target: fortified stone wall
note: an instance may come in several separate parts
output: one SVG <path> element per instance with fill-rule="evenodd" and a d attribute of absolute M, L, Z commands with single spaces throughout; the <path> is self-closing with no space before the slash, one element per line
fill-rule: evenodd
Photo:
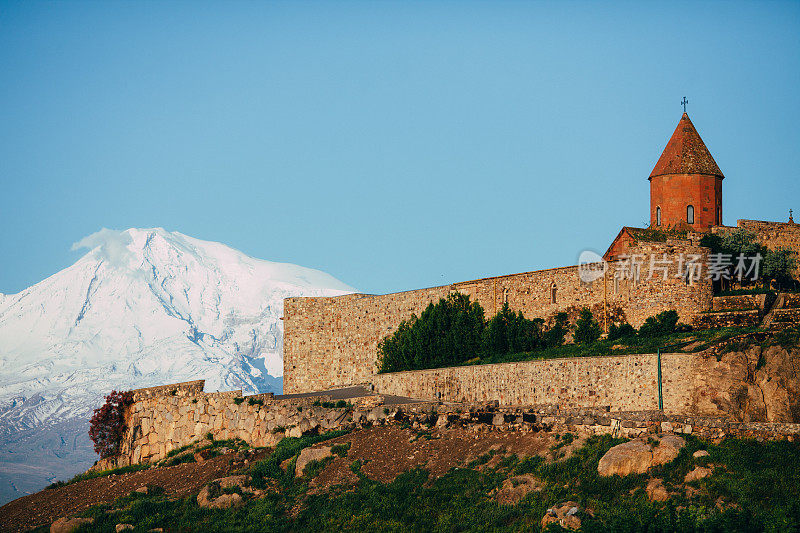
<path fill-rule="evenodd" d="M 656 354 L 619 356 L 568 358 L 456 367 L 378 374 L 373 379 L 375 391 L 381 394 L 453 402 L 474 402 L 496 400 L 502 405 L 524 405 L 555 404 L 567 408 L 607 407 L 619 411 L 641 411 L 658 409 L 658 367 Z M 665 412 L 687 414 L 691 411 L 694 360 L 698 358 L 690 354 L 662 354 L 662 391 Z"/>
<path fill-rule="evenodd" d="M 481 279 L 426 289 L 383 295 L 358 294 L 323 298 L 289 298 L 284 301 L 284 392 L 288 394 L 314 391 L 370 382 L 377 371 L 378 345 L 381 339 L 395 331 L 402 321 L 419 314 L 430 304 L 454 291 L 466 294 L 482 305 L 488 319 L 507 302 L 512 310 L 521 311 L 528 318 L 551 319 L 557 312 L 566 311 L 575 316 L 580 308 L 589 307 L 601 324 L 625 320 L 637 328 L 649 317 L 665 310 L 675 309 L 683 322 L 690 322 L 696 313 L 711 309 L 712 285 L 705 279 L 689 281 L 678 271 L 690 256 L 697 256 L 704 263 L 708 250 L 685 241 L 670 241 L 665 243 L 641 243 L 630 249 L 634 261 L 622 270 L 611 268 L 600 278 L 587 283 L 580 280 L 577 266 L 573 266 Z"/>

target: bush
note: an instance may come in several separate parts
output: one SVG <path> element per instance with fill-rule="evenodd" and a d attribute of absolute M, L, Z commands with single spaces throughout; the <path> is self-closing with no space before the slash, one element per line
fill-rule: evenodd
<path fill-rule="evenodd" d="M 487 322 L 483 335 L 482 352 L 488 354 L 499 354 L 514 353 L 535 350 L 543 345 L 542 328 L 543 320 L 539 319 L 529 320 L 524 318 L 521 312 L 515 313 L 511 311 L 507 301 L 498 313 Z"/>
<path fill-rule="evenodd" d="M 619 339 L 632 337 L 636 335 L 636 329 L 632 327 L 629 323 L 625 322 L 620 325 L 612 324 L 609 328 L 608 337 L 606 338 L 610 341 L 614 341 Z"/>
<path fill-rule="evenodd" d="M 568 319 L 568 315 L 564 311 L 556 314 L 553 325 L 544 335 L 544 339 L 546 347 L 552 347 L 564 345 L 565 337 L 569 330 Z"/>
<path fill-rule="evenodd" d="M 646 337 L 655 337 L 664 335 L 668 335 L 674 332 L 678 319 L 678 313 L 674 310 L 669 310 L 660 313 L 654 317 L 647 318 L 645 322 L 639 329 L 639 335 Z"/>
<path fill-rule="evenodd" d="M 133 393 L 113 391 L 105 399 L 105 404 L 99 408 L 95 410 L 90 422 L 89 436 L 94 443 L 94 449 L 103 459 L 118 454 L 125 428 L 124 417 L 125 408 L 133 402 Z"/>
<path fill-rule="evenodd" d="M 597 341 L 601 335 L 601 329 L 599 324 L 589 309 L 584 307 L 581 311 L 578 319 L 576 322 L 576 327 L 574 335 L 575 342 L 580 343 L 589 343 Z"/>
<path fill-rule="evenodd" d="M 477 303 L 470 303 L 469 296 L 459 293 L 452 293 L 446 298 L 441 298 L 437 304 L 430 304 L 417 318 L 415 314 L 408 320 L 402 322 L 395 334 L 385 337 L 379 344 L 380 372 L 386 372 L 456 365 L 480 352 L 484 321 L 483 308 Z"/>

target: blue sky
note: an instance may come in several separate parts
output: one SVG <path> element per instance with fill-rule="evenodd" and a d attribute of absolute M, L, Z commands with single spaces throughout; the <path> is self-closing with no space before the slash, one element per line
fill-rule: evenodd
<path fill-rule="evenodd" d="M 724 222 L 732 225 L 738 217 L 785 221 L 790 207 L 800 212 L 800 2 L 274 2 L 0 2 L 0 292 L 15 293 L 73 263 L 82 252 L 69 251 L 72 243 L 100 229 L 159 226 L 198 238 L 223 242 L 255 257 L 319 268 L 366 292 L 387 292 L 575 263 L 581 249 L 604 250 L 622 225 L 640 225 L 648 219 L 648 176 L 679 119 L 684 94 L 691 117 L 724 174 Z"/>

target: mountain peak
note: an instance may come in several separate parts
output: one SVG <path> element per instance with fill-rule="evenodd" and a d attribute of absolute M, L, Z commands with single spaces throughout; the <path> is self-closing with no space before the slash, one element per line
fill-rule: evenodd
<path fill-rule="evenodd" d="M 298 296 L 333 296 L 354 292 L 352 288 L 326 273 L 314 269 L 253 258 L 224 244 L 201 240 L 161 228 L 114 230 L 105 228 L 74 243 L 73 250 L 89 249 L 75 264 L 14 295 L 0 295 L 0 449 L 15 432 L 25 429 L 53 437 L 53 428 L 82 427 L 80 434 L 61 435 L 65 443 L 77 439 L 88 442 L 85 426 L 74 422 L 86 418 L 108 392 L 205 378 L 207 391 L 243 389 L 248 392 L 281 392 L 283 298 Z"/>

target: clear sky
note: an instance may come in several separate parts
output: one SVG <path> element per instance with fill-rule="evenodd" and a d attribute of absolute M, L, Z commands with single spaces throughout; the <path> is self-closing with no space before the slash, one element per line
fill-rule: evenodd
<path fill-rule="evenodd" d="M 689 114 L 726 177 L 724 184 L 724 223 L 746 218 L 786 221 L 790 207 L 800 212 L 800 2 L 246 2 L 170 2 L 0 2 L 0 292 L 15 293 L 73 263 L 83 252 L 69 251 L 72 243 L 101 228 L 162 227 L 198 238 L 223 242 L 255 257 L 318 268 L 365 292 L 387 292 L 575 263 L 583 248 L 604 251 L 622 225 L 640 225 L 648 221 L 648 176 L 681 116 L 680 98 L 687 96 Z"/>

